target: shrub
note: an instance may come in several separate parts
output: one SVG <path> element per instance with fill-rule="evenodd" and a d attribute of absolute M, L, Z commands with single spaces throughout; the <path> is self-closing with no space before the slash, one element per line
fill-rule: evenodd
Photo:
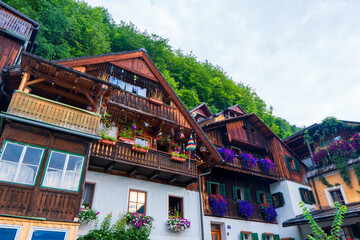
<path fill-rule="evenodd" d="M 276 221 L 277 213 L 273 205 L 271 205 L 264 203 L 266 204 L 261 204 L 260 206 L 266 222 L 271 223 Z"/>
<path fill-rule="evenodd" d="M 218 149 L 218 151 L 224 160 L 226 162 L 233 163 L 233 161 L 236 155 L 235 154 L 232 150 L 224 148 L 223 149 L 222 147 Z"/>
<path fill-rule="evenodd" d="M 225 216 L 225 215 L 227 208 L 227 203 L 224 197 L 218 194 L 216 195 L 210 195 L 208 201 L 209 199 L 210 208 L 215 216 L 217 216 L 221 217 Z"/>
<path fill-rule="evenodd" d="M 252 204 L 246 201 L 240 200 L 237 203 L 238 210 L 238 214 L 241 216 L 248 218 L 246 219 L 251 219 L 254 214 L 254 208 Z"/>

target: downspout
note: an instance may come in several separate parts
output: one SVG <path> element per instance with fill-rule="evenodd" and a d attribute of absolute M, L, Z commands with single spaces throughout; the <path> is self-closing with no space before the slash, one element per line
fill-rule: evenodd
<path fill-rule="evenodd" d="M 322 212 L 322 207 L 320 202 L 318 194 L 314 180 L 314 177 L 311 178 L 312 182 L 315 192 L 316 198 L 318 202 L 320 212 L 321 210 Z"/>
<path fill-rule="evenodd" d="M 201 239 L 204 240 L 205 240 L 204 235 L 204 220 L 203 203 L 202 194 L 201 181 L 201 177 L 204 176 L 209 175 L 211 172 L 212 168 L 219 164 L 223 162 L 223 159 L 222 161 L 212 165 L 209 167 L 207 172 L 199 174 L 198 176 L 199 192 L 200 209 L 200 213 L 201 229 Z"/>

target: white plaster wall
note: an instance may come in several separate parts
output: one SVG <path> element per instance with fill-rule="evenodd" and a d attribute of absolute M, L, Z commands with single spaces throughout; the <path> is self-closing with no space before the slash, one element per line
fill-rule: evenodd
<path fill-rule="evenodd" d="M 205 240 L 211 240 L 211 223 L 221 224 L 222 240 L 240 240 L 240 231 L 247 231 L 255 233 L 258 233 L 259 239 L 261 239 L 262 233 L 268 233 L 279 234 L 279 229 L 277 224 L 272 224 L 260 222 L 240 220 L 236 219 L 224 218 L 205 216 L 204 219 L 204 226 Z M 230 227 L 232 229 L 229 229 L 229 225 Z"/>
<path fill-rule="evenodd" d="M 284 197 L 284 202 L 285 200 L 284 206 L 276 209 L 278 215 L 277 219 L 279 226 L 279 230 L 281 238 L 292 237 L 296 239 L 296 240 L 301 239 L 300 233 L 299 232 L 298 227 L 289 227 L 283 228 L 282 225 L 283 222 L 296 216 L 302 214 L 302 211 L 298 202 L 302 201 L 300 193 L 299 188 L 305 188 L 311 190 L 311 186 L 300 184 L 299 183 L 287 180 L 283 181 L 274 183 L 270 185 L 271 194 L 272 193 L 282 192 Z M 315 205 L 310 205 L 306 204 L 308 209 L 315 208 Z"/>
<path fill-rule="evenodd" d="M 147 192 L 146 215 L 152 216 L 155 220 L 151 234 L 150 239 L 158 240 L 179 239 L 189 240 L 201 238 L 199 202 L 199 193 L 194 191 L 189 191 L 184 188 L 130 178 L 96 172 L 92 171 L 88 171 L 86 178 L 87 182 L 96 183 L 93 202 L 93 208 L 100 212 L 100 222 L 108 213 L 112 212 L 114 223 L 121 212 L 125 213 L 127 209 L 129 189 L 139 190 Z M 191 228 L 183 232 L 177 234 L 166 229 L 166 222 L 168 218 L 168 199 L 169 195 L 174 196 L 183 197 L 183 203 L 184 217 L 191 221 Z M 92 228 L 86 225 L 79 227 L 78 235 L 80 236 L 85 234 Z"/>

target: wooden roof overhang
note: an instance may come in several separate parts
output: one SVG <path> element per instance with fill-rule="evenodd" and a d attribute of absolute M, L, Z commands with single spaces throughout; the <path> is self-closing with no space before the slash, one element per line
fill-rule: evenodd
<path fill-rule="evenodd" d="M 71 68 L 84 66 L 89 65 L 102 63 L 106 63 L 119 64 L 118 61 L 122 61 L 135 58 L 141 58 L 145 62 L 146 66 L 150 69 L 151 73 L 155 78 L 151 80 L 157 81 L 161 84 L 165 92 L 169 95 L 171 99 L 179 110 L 183 115 L 190 126 L 191 129 L 196 133 L 198 138 L 200 142 L 207 150 L 206 159 L 206 164 L 201 165 L 201 168 L 223 161 L 221 156 L 209 140 L 198 124 L 193 119 L 188 111 L 184 105 L 158 69 L 144 50 L 140 50 L 127 52 L 113 53 L 95 56 L 82 57 L 78 58 L 68 59 L 64 59 L 56 61 L 58 63 L 67 67 L 71 67 Z M 120 66 L 134 73 L 134 69 L 128 67 L 120 64 Z M 140 72 L 135 72 L 139 75 L 148 78 L 150 77 L 149 74 L 144 75 L 144 73 Z"/>

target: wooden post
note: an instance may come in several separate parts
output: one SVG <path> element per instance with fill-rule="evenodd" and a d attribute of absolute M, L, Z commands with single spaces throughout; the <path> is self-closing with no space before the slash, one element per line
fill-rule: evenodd
<path fill-rule="evenodd" d="M 30 74 L 29 72 L 25 72 L 23 76 L 20 84 L 18 89 L 19 91 L 23 91 L 27 81 L 29 80 L 31 75 Z"/>

